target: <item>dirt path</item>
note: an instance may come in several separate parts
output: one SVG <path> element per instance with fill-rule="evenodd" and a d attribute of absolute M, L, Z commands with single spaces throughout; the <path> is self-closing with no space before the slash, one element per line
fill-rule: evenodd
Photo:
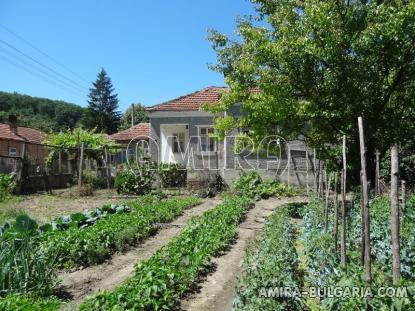
<path fill-rule="evenodd" d="M 196 216 L 201 214 L 205 211 L 213 208 L 222 201 L 218 199 L 209 199 L 200 205 L 191 208 L 184 211 L 184 213 L 171 223 L 163 224 L 157 234 L 147 239 L 144 243 L 129 251 L 121 254 L 116 254 L 106 263 L 71 272 L 63 273 L 60 276 L 63 281 L 62 285 L 65 292 L 71 296 L 73 301 L 67 304 L 62 308 L 65 310 L 74 310 L 86 296 L 105 289 L 110 291 L 126 279 L 127 279 L 132 272 L 135 264 L 139 261 L 148 259 L 159 249 L 165 245 L 182 230 L 181 229 L 192 216 Z"/>
<path fill-rule="evenodd" d="M 214 259 L 214 263 L 217 268 L 213 274 L 209 275 L 203 284 L 201 290 L 196 294 L 183 301 L 181 305 L 182 310 L 193 311 L 205 311 L 209 310 L 222 311 L 231 311 L 233 300 L 235 296 L 235 287 L 238 278 L 242 273 L 242 265 L 246 247 L 254 238 L 258 237 L 263 226 L 265 218 L 271 214 L 275 208 L 291 202 L 303 202 L 308 200 L 304 197 L 296 197 L 294 198 L 284 198 L 282 199 L 272 198 L 268 200 L 263 200 L 256 203 L 254 208 L 250 210 L 245 221 L 239 225 L 237 242 L 232 247 L 230 251 L 223 256 Z"/>

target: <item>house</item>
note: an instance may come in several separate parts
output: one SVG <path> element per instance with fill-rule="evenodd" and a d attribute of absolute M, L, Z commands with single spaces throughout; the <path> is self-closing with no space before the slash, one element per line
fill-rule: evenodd
<path fill-rule="evenodd" d="M 42 143 L 43 138 L 44 138 L 46 134 L 39 130 L 27 127 L 17 126 L 17 117 L 12 115 L 9 118 L 8 123 L 0 123 L 0 173 L 11 173 L 16 167 L 17 159 L 22 157 L 24 152 L 25 152 L 27 159 L 34 164 L 43 163 L 45 158 L 48 156 L 48 150 Z"/>
<path fill-rule="evenodd" d="M 135 159 L 138 154 L 141 159 L 149 157 L 148 149 L 148 144 L 150 136 L 150 123 L 139 123 L 127 129 L 108 136 L 109 140 L 110 139 L 120 147 L 120 151 L 115 154 L 111 156 L 112 163 L 123 163 L 129 158 Z"/>
<path fill-rule="evenodd" d="M 215 115 L 201 109 L 204 104 L 214 105 L 219 103 L 221 96 L 229 90 L 224 87 L 216 87 L 212 86 L 168 101 L 157 105 L 146 108 L 150 125 L 150 138 L 149 142 L 151 157 L 153 161 L 169 163 L 179 163 L 188 168 L 188 182 L 196 184 L 202 180 L 211 178 L 212 174 L 220 174 L 228 183 L 238 177 L 241 170 L 254 169 L 269 177 L 274 178 L 294 184 L 303 185 L 306 179 L 311 182 L 313 178 L 308 176 L 308 171 L 312 170 L 312 164 L 310 160 L 310 151 L 300 140 L 281 145 L 284 150 L 280 155 L 266 155 L 246 150 L 238 151 L 236 145 L 239 136 L 248 129 L 238 129 L 233 131 L 222 141 L 215 140 L 215 131 L 213 127 Z M 226 114 L 236 117 L 241 116 L 240 104 L 236 103 Z M 280 138 L 274 138 L 273 143 L 279 146 L 281 142 Z"/>

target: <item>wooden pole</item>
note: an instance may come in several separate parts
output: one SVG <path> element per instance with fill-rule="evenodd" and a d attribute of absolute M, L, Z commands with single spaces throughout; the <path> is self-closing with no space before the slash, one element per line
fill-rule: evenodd
<path fill-rule="evenodd" d="M 403 180 L 401 182 L 401 204 L 402 204 L 401 209 L 402 213 L 405 209 L 406 207 L 406 182 L 407 181 Z"/>
<path fill-rule="evenodd" d="M 400 278 L 400 255 L 399 232 L 399 216 L 398 193 L 398 181 L 399 167 L 398 152 L 398 148 L 396 144 L 393 144 L 391 151 L 391 201 L 392 217 L 391 221 L 392 227 L 392 268 L 393 284 L 395 287 L 398 283 Z"/>
<path fill-rule="evenodd" d="M 104 150 L 105 154 L 105 169 L 107 180 L 107 188 L 109 191 L 111 186 L 110 181 L 110 168 L 108 164 L 108 151 L 106 147 L 105 148 Z"/>
<path fill-rule="evenodd" d="M 331 175 L 330 177 L 326 170 L 325 172 L 326 190 L 325 196 L 325 200 L 324 219 L 324 232 L 327 233 L 328 229 L 328 215 L 329 201 L 330 189 Z"/>
<path fill-rule="evenodd" d="M 365 246 L 365 274 L 367 283 L 370 285 L 372 281 L 371 268 L 371 259 L 370 255 L 371 253 L 370 240 L 370 219 L 368 201 L 368 187 L 367 182 L 366 159 L 366 150 L 364 138 L 364 132 L 363 121 L 362 117 L 358 117 L 359 135 L 360 146 L 361 164 L 362 175 L 363 207 L 364 214 Z"/>
<path fill-rule="evenodd" d="M 320 200 L 321 194 L 322 189 L 323 177 L 321 173 L 321 163 L 319 159 L 318 164 L 318 185 L 317 196 L 317 200 Z"/>
<path fill-rule="evenodd" d="M 380 192 L 380 152 L 378 151 L 377 150 L 375 154 L 376 156 L 376 168 L 375 185 L 375 193 L 377 196 Z"/>
<path fill-rule="evenodd" d="M 343 156 L 343 168 L 341 174 L 341 193 L 342 197 L 341 220 L 342 225 L 341 242 L 341 264 L 346 267 L 346 166 L 347 168 L 346 159 L 346 137 L 344 134 L 343 139 L 343 144 L 342 148 Z"/>
<path fill-rule="evenodd" d="M 306 193 L 308 197 L 309 193 L 309 162 L 308 164 L 309 159 L 308 150 L 306 150 Z"/>
<path fill-rule="evenodd" d="M 337 254 L 338 248 L 338 193 L 337 189 L 338 185 L 338 172 L 335 172 L 334 181 L 334 226 L 333 231 L 334 249 L 336 254 Z"/>
<path fill-rule="evenodd" d="M 363 196 L 362 175 L 362 171 L 360 171 L 360 180 L 361 184 L 360 189 L 360 195 L 361 215 L 361 254 L 360 258 L 361 264 L 363 267 L 365 263 L 365 235 L 364 216 L 364 211 L 363 207 L 364 205 Z"/>
<path fill-rule="evenodd" d="M 288 163 L 287 165 L 288 169 L 287 174 L 288 172 L 287 181 L 288 186 L 290 186 L 290 173 L 291 159 L 291 155 L 290 148 L 288 145 Z"/>
<path fill-rule="evenodd" d="M 58 156 L 58 172 L 60 176 L 62 173 L 62 155 L 61 151 L 59 151 Z"/>
<path fill-rule="evenodd" d="M 314 147 L 313 152 L 313 164 L 314 180 L 314 184 L 315 194 L 317 194 L 318 188 L 317 171 L 317 161 L 316 154 L 316 150 Z"/>
<path fill-rule="evenodd" d="M 78 182 L 78 187 L 81 187 L 82 185 L 82 179 L 83 165 L 84 149 L 84 143 L 81 144 L 80 157 L 79 167 Z"/>

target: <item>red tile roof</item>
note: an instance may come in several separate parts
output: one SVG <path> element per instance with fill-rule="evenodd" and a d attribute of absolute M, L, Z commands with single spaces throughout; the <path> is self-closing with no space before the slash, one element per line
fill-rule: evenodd
<path fill-rule="evenodd" d="M 157 105 L 146 108 L 146 111 L 198 111 L 203 104 L 214 104 L 218 103 L 223 92 L 229 91 L 227 87 L 215 87 L 211 86 L 187 95 L 182 96 L 177 98 Z"/>
<path fill-rule="evenodd" d="M 9 124 L 0 123 L 0 139 L 4 139 L 11 140 L 26 142 L 37 143 L 42 143 L 42 141 L 46 135 L 41 131 L 36 129 L 18 126 L 17 129 L 17 133 L 15 134 L 11 129 Z"/>
<path fill-rule="evenodd" d="M 110 139 L 116 141 L 129 141 L 137 139 L 148 139 L 150 136 L 150 124 L 148 123 L 140 123 L 131 127 L 123 131 L 113 134 L 109 136 Z"/>

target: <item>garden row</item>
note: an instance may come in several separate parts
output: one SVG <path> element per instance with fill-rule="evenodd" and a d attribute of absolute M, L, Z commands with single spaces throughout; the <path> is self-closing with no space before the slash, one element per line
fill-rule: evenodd
<path fill-rule="evenodd" d="M 239 280 L 236 290 L 237 296 L 234 302 L 234 310 L 370 310 L 415 310 L 415 196 L 409 197 L 401 219 L 401 280 L 397 292 L 402 289 L 403 297 L 390 297 L 379 295 L 381 288 L 393 288 L 391 255 L 390 202 L 389 197 L 379 196 L 370 201 L 372 247 L 371 255 L 373 259 L 372 268 L 373 277 L 369 292 L 370 296 L 366 294 L 367 284 L 365 278 L 363 262 L 361 257 L 362 223 L 360 197 L 349 205 L 346 236 L 347 246 L 347 266 L 342 266 L 339 249 L 334 242 L 334 208 L 330 209 L 328 215 L 328 231 L 324 227 L 324 204 L 318 200 L 305 205 L 291 204 L 273 213 L 267 220 L 260 240 L 254 248 L 248 249 L 244 263 L 244 276 Z M 290 217 L 303 217 L 303 224 L 299 227 L 301 233 L 298 237 L 294 226 Z M 311 288 L 321 289 L 316 298 L 301 295 L 301 291 L 306 291 Z M 344 297 L 331 297 L 327 289 L 343 288 Z M 361 291 L 359 296 L 350 295 L 355 287 Z M 285 292 L 280 291 L 287 288 Z"/>
<path fill-rule="evenodd" d="M 5 304 L 13 303 L 18 310 L 18 304 L 34 297 L 48 297 L 54 294 L 57 283 L 56 272 L 58 268 L 93 264 L 101 262 L 116 251 L 121 251 L 145 238 L 156 230 L 156 223 L 171 221 L 185 209 L 201 202 L 196 198 L 180 198 L 168 200 L 162 200 L 152 197 L 145 197 L 139 200 L 127 203 L 128 209 L 124 208 L 122 213 L 115 213 L 99 219 L 89 226 L 79 226 L 79 222 L 74 222 L 63 230 L 49 230 L 45 232 L 38 229 L 36 223 L 27 217 L 17 217 L 17 222 L 7 228 L 0 236 L 1 251 L 0 256 L 0 296 L 10 295 L 6 298 L 0 298 L 0 310 L 4 308 L 8 310 L 14 308 L 5 308 Z M 53 304 L 50 299 L 46 299 L 46 304 Z M 25 294 L 25 296 L 14 296 L 9 294 L 17 294 Z M 40 300 L 39 305 L 43 305 L 44 301 Z M 36 298 L 31 304 L 36 305 Z"/>
<path fill-rule="evenodd" d="M 402 276 L 399 286 L 408 293 L 405 297 L 382 297 L 378 294 L 381 287 L 393 287 L 391 267 L 392 254 L 391 239 L 391 216 L 390 197 L 380 196 L 369 201 L 371 222 L 372 270 L 371 297 L 364 295 L 360 297 L 340 297 L 332 298 L 322 295 L 319 303 L 324 310 L 331 310 L 335 309 L 344 310 L 370 309 L 377 310 L 413 310 L 415 294 L 415 280 L 414 276 L 415 260 L 415 198 L 411 196 L 401 218 L 401 250 Z M 335 248 L 333 234 L 334 214 L 329 212 L 329 228 L 326 234 L 324 231 L 324 221 L 323 204 L 316 202 L 308 205 L 305 212 L 302 239 L 308 265 L 307 281 L 310 286 L 321 287 L 346 287 L 350 289 L 354 287 L 367 288 L 362 257 L 362 222 L 360 198 L 356 198 L 355 203 L 350 205 L 347 222 L 346 238 L 347 254 L 347 267 L 340 265 L 340 254 Z"/>
<path fill-rule="evenodd" d="M 296 231 L 294 226 L 288 216 L 291 206 L 289 205 L 284 209 L 280 209 L 268 217 L 264 226 L 260 240 L 255 247 L 248 249 L 243 266 L 245 272 L 243 277 L 239 281 L 236 288 L 237 297 L 234 301 L 233 310 L 259 311 L 266 310 L 300 310 L 303 305 L 303 301 L 295 297 L 290 297 L 268 298 L 268 294 L 276 288 L 300 288 L 301 284 L 301 279 L 298 272 L 298 258 L 295 247 Z M 292 206 L 297 206 L 294 202 Z"/>
<path fill-rule="evenodd" d="M 134 275 L 127 281 L 112 292 L 104 292 L 87 299 L 81 306 L 81 310 L 152 310 L 173 309 L 178 307 L 180 297 L 189 292 L 202 275 L 206 274 L 211 267 L 211 258 L 217 255 L 228 247 L 236 235 L 238 223 L 242 220 L 250 205 L 250 198 L 232 196 L 226 198 L 222 204 L 198 217 L 192 219 L 178 236 L 171 241 L 148 260 L 136 265 Z"/>

